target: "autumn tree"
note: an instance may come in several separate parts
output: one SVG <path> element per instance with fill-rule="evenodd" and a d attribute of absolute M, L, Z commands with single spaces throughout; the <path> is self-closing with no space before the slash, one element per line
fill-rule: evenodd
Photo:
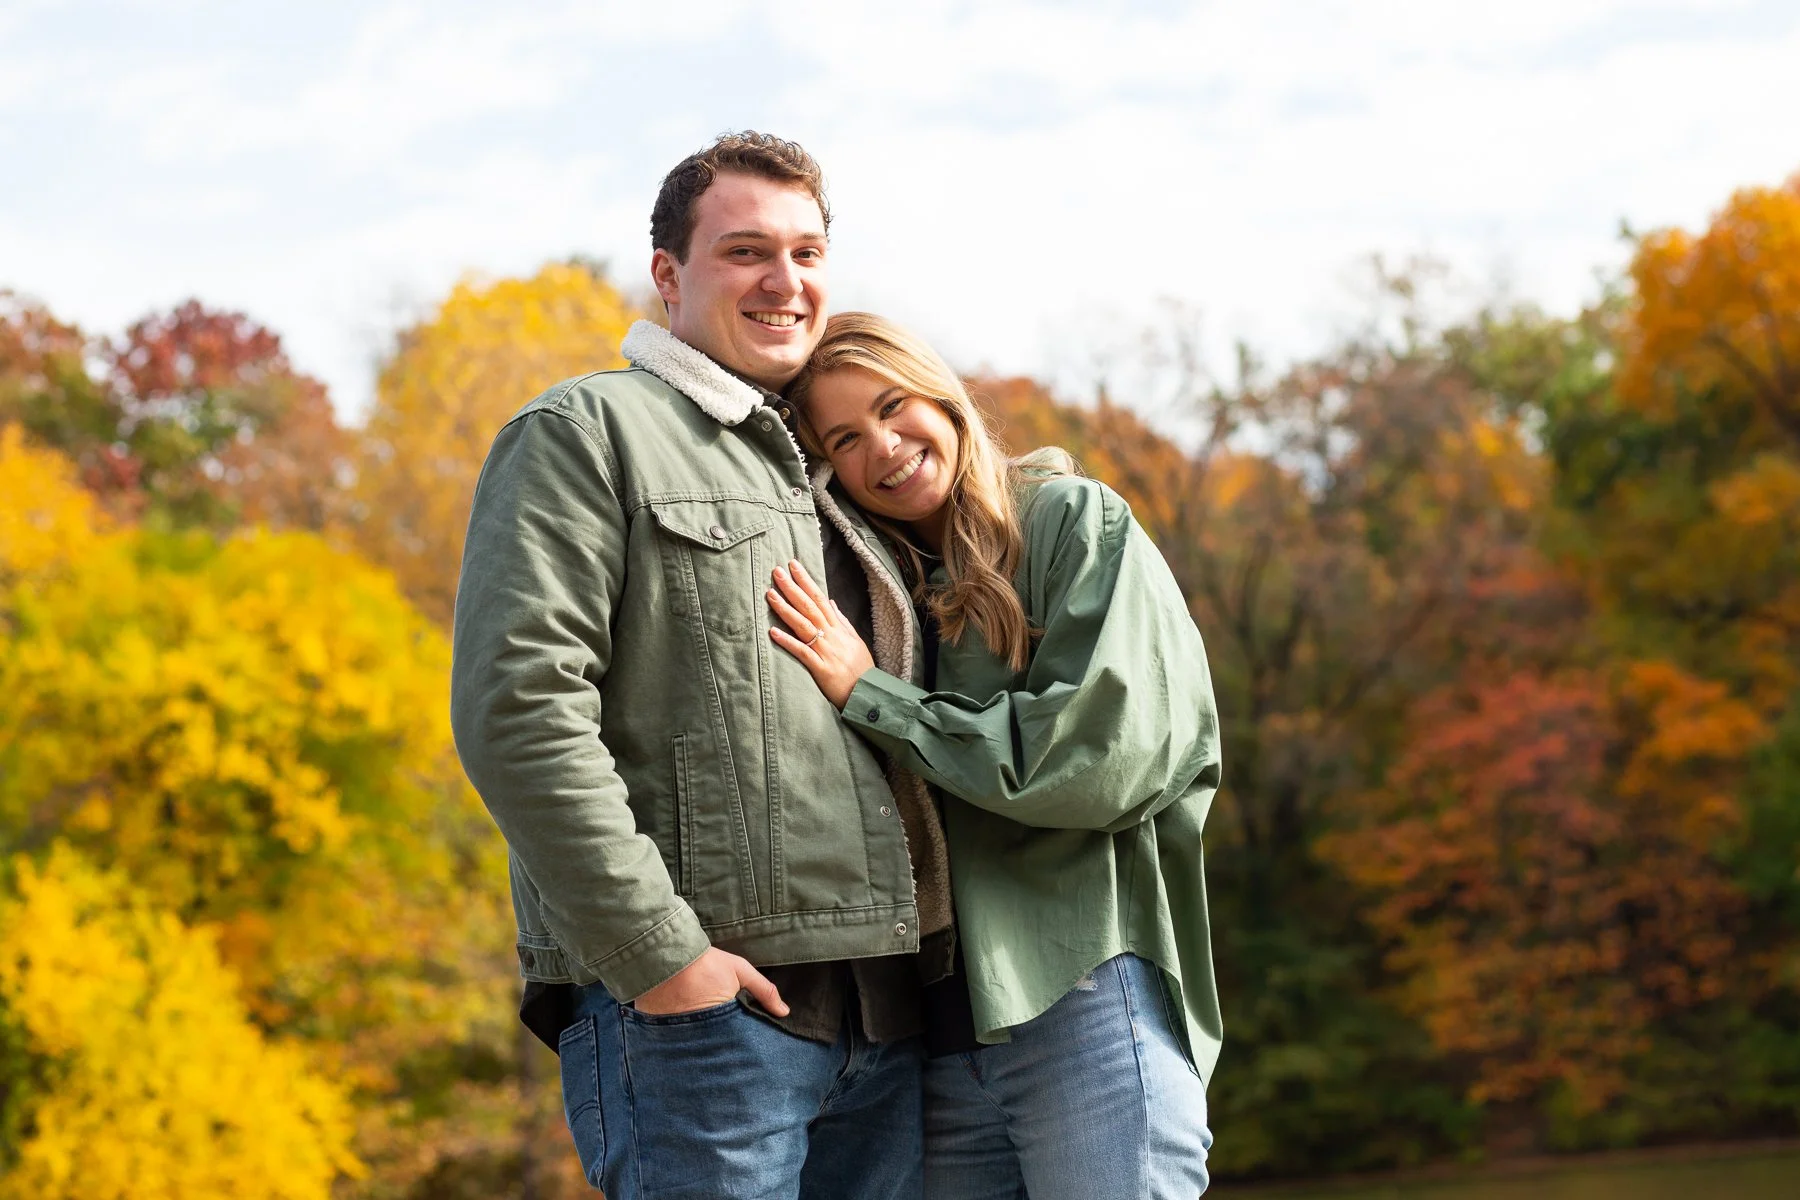
<path fill-rule="evenodd" d="M 350 435 L 339 426 L 322 384 L 292 367 L 276 334 L 240 313 L 210 309 L 195 300 L 139 320 L 116 340 L 91 338 L 31 303 L 0 293 L 0 421 L 17 421 L 40 443 L 60 450 L 77 462 L 84 483 L 118 515 L 220 530 L 242 524 L 317 530 L 342 522 L 352 463 Z"/>
<path fill-rule="evenodd" d="M 1566 329 L 1580 342 L 1597 343 L 1618 368 L 1552 379 L 1531 390 L 1555 473 L 1563 551 L 1581 560 L 1601 607 L 1606 631 L 1623 652 L 1669 658 L 1697 674 L 1729 680 L 1771 718 L 1786 707 L 1800 680 L 1800 400 L 1794 364 L 1800 352 L 1800 182 L 1782 188 L 1742 190 L 1698 235 L 1672 228 L 1639 238 L 1627 288 Z"/>
<path fill-rule="evenodd" d="M 1633 1067 L 1650 1051 L 1657 1021 L 1717 999 L 1746 978 L 1731 950 L 1742 902 L 1714 848 L 1738 825 L 1728 786 L 1721 792 L 1717 772 L 1741 756 L 1757 732 L 1756 718 L 1718 688 L 1656 663 L 1633 666 L 1612 682 L 1590 670 L 1537 671 L 1482 658 L 1470 662 L 1465 680 L 1422 698 L 1410 718 L 1411 737 L 1377 794 L 1358 799 L 1354 828 L 1327 836 L 1321 849 L 1349 878 L 1378 898 L 1366 917 L 1386 937 L 1402 1007 L 1422 1021 L 1443 1053 L 1468 1063 L 1470 1100 L 1483 1105 L 1556 1104 L 1576 1118 L 1595 1114 L 1628 1092 Z"/>
<path fill-rule="evenodd" d="M 91 340 L 81 329 L 57 319 L 42 305 L 0 289 L 0 425 L 12 424 L 41 444 L 61 449 L 76 462 L 84 483 L 98 495 L 135 494 L 140 479 L 136 464 L 117 443 L 122 415 L 112 390 L 90 370 Z"/>
<path fill-rule="evenodd" d="M 1790 916 L 1800 898 L 1792 866 L 1800 857 L 1800 802 L 1782 774 L 1800 670 L 1794 606 L 1800 539 L 1793 449 L 1778 404 L 1791 329 L 1780 303 L 1800 256 L 1783 223 L 1795 207 L 1788 191 L 1740 193 L 1701 236 L 1666 230 L 1641 239 L 1629 282 L 1573 320 L 1554 319 L 1524 307 L 1484 314 L 1448 338 L 1451 356 L 1540 442 L 1550 481 L 1538 539 L 1548 569 L 1581 597 L 1572 637 L 1544 639 L 1560 622 L 1486 620 L 1508 638 L 1463 658 L 1462 677 L 1413 705 L 1395 765 L 1349 809 L 1354 829 L 1327 839 L 1326 856 L 1376 900 L 1367 918 L 1387 942 L 1398 1002 L 1427 1026 L 1439 1051 L 1464 1062 L 1469 1096 L 1535 1128 L 1524 1144 L 1606 1144 L 1683 1131 L 1780 1130 L 1800 1088 L 1800 1056 L 1782 1048 L 1797 1011 Z"/>
<path fill-rule="evenodd" d="M 106 357 L 148 493 L 178 517 L 210 524 L 243 523 L 282 529 L 321 530 L 342 521 L 353 466 L 351 438 L 338 424 L 323 384 L 293 368 L 276 334 L 241 313 L 210 309 L 190 300 L 169 312 L 143 318 L 107 347 Z"/>
<path fill-rule="evenodd" d="M 1800 174 L 1781 188 L 1746 188 L 1735 195 L 1698 236 L 1672 227 L 1641 238 L 1631 269 L 1634 294 L 1618 385 L 1621 399 L 1635 407 L 1669 416 L 1682 395 L 1706 395 L 1717 405 L 1738 409 L 1759 429 L 1756 438 L 1763 445 L 1784 443 L 1790 454 L 1800 456 Z"/>
<path fill-rule="evenodd" d="M 356 542 L 371 559 L 395 571 L 408 595 L 432 618 L 448 624 L 474 483 L 493 436 L 509 417 L 542 390 L 564 378 L 624 365 L 617 348 L 636 312 L 593 264 L 556 262 L 527 279 L 459 283 L 426 320 L 406 331 L 381 371 L 376 402 L 366 427 L 367 446 L 358 484 Z"/>
<path fill-rule="evenodd" d="M 269 1035 L 305 1047 L 309 1061 L 352 1094 L 355 1153 L 369 1165 L 371 1194 L 396 1194 L 429 1177 L 444 1184 L 477 1165 L 520 1161 L 522 1117 L 543 1103 L 536 1089 L 524 1091 L 512 1066 L 515 986 L 503 846 L 455 763 L 442 699 L 449 654 L 443 633 L 404 602 L 390 576 L 310 535 L 261 533 L 226 538 L 107 525 L 69 463 L 12 430 L 0 434 L 0 840 L 39 862 L 61 845 L 117 878 L 148 907 L 205 939 L 235 980 L 249 1018 Z"/>
<path fill-rule="evenodd" d="M 117 873 L 100 871 L 60 844 L 41 863 L 23 858 L 12 864 L 16 895 L 0 894 L 0 1024 L 14 1031 L 13 1053 L 0 1052 L 0 1194 L 4 1200 L 188 1200 L 193 1197 L 230 1196 L 258 1200 L 328 1200 L 335 1180 L 364 1173 L 351 1151 L 352 1112 L 345 1090 L 317 1072 L 304 1046 L 268 1037 L 248 1018 L 233 973 L 221 962 L 210 933 L 195 930 L 149 902 Z"/>

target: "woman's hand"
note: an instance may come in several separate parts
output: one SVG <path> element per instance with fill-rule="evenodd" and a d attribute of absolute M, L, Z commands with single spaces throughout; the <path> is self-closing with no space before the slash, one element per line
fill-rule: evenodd
<path fill-rule="evenodd" d="M 794 655 L 809 670 L 823 694 L 841 711 L 860 677 L 875 666 L 871 655 L 851 624 L 834 603 L 827 598 L 798 561 L 791 561 L 786 568 L 777 567 L 773 573 L 774 586 L 765 593 L 772 608 L 789 628 L 771 627 L 770 634 L 776 643 Z"/>

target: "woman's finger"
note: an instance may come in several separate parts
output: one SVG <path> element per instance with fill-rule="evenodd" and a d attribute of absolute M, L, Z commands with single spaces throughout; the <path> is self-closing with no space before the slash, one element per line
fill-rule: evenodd
<path fill-rule="evenodd" d="M 774 589 L 769 589 L 766 594 L 770 606 L 795 634 L 800 635 L 800 640 L 809 642 L 819 631 L 818 624 L 808 619 L 794 608 L 780 592 Z"/>
<path fill-rule="evenodd" d="M 789 566 L 801 587 L 820 609 L 823 614 L 829 611 L 829 601 L 825 591 L 814 582 L 802 563 L 795 559 Z"/>
<path fill-rule="evenodd" d="M 816 678 L 824 665 L 823 660 L 811 644 L 802 641 L 786 631 L 772 626 L 769 631 L 771 637 L 777 644 L 797 658 Z"/>
<path fill-rule="evenodd" d="M 775 584 L 794 608 L 815 625 L 822 626 L 829 624 L 829 619 L 816 601 L 812 598 L 787 569 L 778 567 L 774 573 Z"/>

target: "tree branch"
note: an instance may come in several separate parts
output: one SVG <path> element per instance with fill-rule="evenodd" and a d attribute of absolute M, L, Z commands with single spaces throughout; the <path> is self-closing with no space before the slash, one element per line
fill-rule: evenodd
<path fill-rule="evenodd" d="M 1726 338 L 1715 330 L 1705 335 L 1704 340 L 1711 345 L 1744 377 L 1782 431 L 1800 445 L 1800 411 L 1789 410 L 1784 403 L 1787 399 L 1775 384 L 1756 368 L 1755 364 Z"/>

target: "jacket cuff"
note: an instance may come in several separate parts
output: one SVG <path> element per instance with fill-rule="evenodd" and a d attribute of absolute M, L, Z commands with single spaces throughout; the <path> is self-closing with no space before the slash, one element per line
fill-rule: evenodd
<path fill-rule="evenodd" d="M 665 981 L 698 959 L 712 944 L 691 908 L 684 901 L 659 923 L 597 962 L 586 964 L 616 1001 L 623 1004 Z"/>
<path fill-rule="evenodd" d="M 849 696 L 842 711 L 843 721 L 864 732 L 904 740 L 902 732 L 915 722 L 919 714 L 919 703 L 928 693 L 923 689 L 877 668 L 871 668 L 860 677 Z"/>

